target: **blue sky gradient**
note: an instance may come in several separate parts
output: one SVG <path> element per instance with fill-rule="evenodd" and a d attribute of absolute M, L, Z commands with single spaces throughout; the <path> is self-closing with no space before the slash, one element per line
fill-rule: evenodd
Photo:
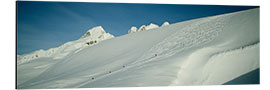
<path fill-rule="evenodd" d="M 173 23 L 184 21 L 192 19 L 216 15 L 249 9 L 253 8 L 257 8 L 259 6 L 229 6 L 207 5 L 184 5 L 162 4 L 132 4 L 110 3 L 101 3 L 79 2 L 53 2 L 31 1 L 17 1 L 17 53 L 18 55 L 29 53 L 39 49 L 47 49 L 51 48 L 56 47 L 64 43 L 69 41 L 76 40 L 82 36 L 86 32 L 93 27 L 101 25 L 108 32 L 117 37 L 123 35 L 127 33 L 131 26 L 135 26 L 138 27 L 144 24 L 146 25 L 152 23 L 160 25 L 166 21 Z"/>

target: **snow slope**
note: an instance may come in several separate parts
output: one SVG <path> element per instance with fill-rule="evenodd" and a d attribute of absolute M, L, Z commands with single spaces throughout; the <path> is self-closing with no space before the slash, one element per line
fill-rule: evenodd
<path fill-rule="evenodd" d="M 259 49 L 260 45 L 259 30 L 259 8 L 215 16 L 191 20 L 168 25 L 161 27 L 125 35 L 104 41 L 90 47 L 86 47 L 77 52 L 71 52 L 66 56 L 58 60 L 51 60 L 54 58 L 38 58 L 32 62 L 20 64 L 17 67 L 17 81 L 18 88 L 78 88 L 101 87 L 126 87 L 149 86 L 189 85 L 221 85 L 244 74 L 259 68 Z"/>
<path fill-rule="evenodd" d="M 21 55 L 17 56 L 17 62 L 18 66 L 20 64 L 26 63 L 33 60 L 46 57 L 46 58 L 61 59 L 66 56 L 70 53 L 73 52 L 77 52 L 87 46 L 90 46 L 94 45 L 95 43 L 99 43 L 99 42 L 107 39 L 114 38 L 114 36 L 110 34 L 105 32 L 105 31 L 101 26 L 97 26 L 87 31 L 80 39 L 73 41 L 68 42 L 58 47 L 49 49 L 47 50 L 40 50 L 33 52 L 29 54 Z M 91 44 L 87 45 L 87 42 L 93 42 L 93 44 L 89 45 Z"/>

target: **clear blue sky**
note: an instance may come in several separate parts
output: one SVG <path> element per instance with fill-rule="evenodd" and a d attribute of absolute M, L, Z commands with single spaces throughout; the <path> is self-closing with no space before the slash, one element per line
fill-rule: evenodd
<path fill-rule="evenodd" d="M 108 3 L 99 3 L 77 2 L 52 2 L 30 1 L 17 1 L 17 54 L 21 55 L 22 54 L 29 53 L 39 49 L 47 49 L 58 46 L 68 41 L 76 40 L 81 37 L 84 33 L 93 27 L 101 25 L 108 32 L 117 37 L 123 35 L 127 33 L 131 26 L 135 26 L 138 27 L 144 24 L 148 24 L 153 23 L 160 25 L 166 21 L 173 23 L 179 22 L 192 19 L 221 14 L 243 10 L 254 8 L 258 8 L 255 6 L 228 6 L 206 5 L 179 5 L 157 4 L 130 4 Z"/>

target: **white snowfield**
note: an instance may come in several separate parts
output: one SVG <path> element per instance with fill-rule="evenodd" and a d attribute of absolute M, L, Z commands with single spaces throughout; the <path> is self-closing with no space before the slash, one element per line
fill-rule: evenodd
<path fill-rule="evenodd" d="M 100 42 L 97 44 L 89 47 L 85 47 L 79 51 L 71 51 L 64 57 L 58 60 L 53 60 L 57 55 L 53 57 L 47 57 L 39 58 L 27 63 L 19 64 L 17 67 L 17 84 L 19 89 L 28 88 L 38 89 L 43 88 L 79 88 L 102 87 L 129 87 L 148 86 L 193 85 L 219 85 L 227 82 L 253 70 L 259 68 L 259 49 L 260 45 L 259 30 L 259 8 L 214 16 L 196 19 L 168 25 L 148 30 L 125 35 Z M 78 41 L 75 41 L 71 47 L 75 48 Z M 69 48 L 63 49 L 63 51 Z"/>
<path fill-rule="evenodd" d="M 35 60 L 42 58 L 49 57 L 55 59 L 61 59 L 69 54 L 69 53 L 74 52 L 78 52 L 87 46 L 91 46 L 102 41 L 107 39 L 114 38 L 114 36 L 110 34 L 105 32 L 103 28 L 100 26 L 96 26 L 98 27 L 95 27 L 86 32 L 80 39 L 73 41 L 68 42 L 58 47 L 49 49 L 47 50 L 39 50 L 29 54 L 23 55 L 21 55 L 17 56 L 17 62 L 18 66 L 20 64 L 26 63 L 30 61 Z M 92 43 L 92 44 L 89 43 L 93 42 Z"/>

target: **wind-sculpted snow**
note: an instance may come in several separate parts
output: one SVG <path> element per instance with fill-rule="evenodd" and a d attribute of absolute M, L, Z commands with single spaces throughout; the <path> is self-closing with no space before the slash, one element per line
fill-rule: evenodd
<path fill-rule="evenodd" d="M 86 47 L 72 52 L 63 58 L 58 60 L 49 60 L 52 58 L 41 58 L 34 61 L 18 65 L 18 88 L 79 88 L 102 87 L 126 87 L 149 86 L 189 85 L 221 85 L 233 79 L 258 68 L 259 68 L 259 47 L 260 43 L 259 36 L 259 8 L 232 13 L 209 17 L 196 19 L 177 23 L 125 35 L 104 41 L 90 47 Z M 90 34 L 85 35 L 90 37 Z"/>
<path fill-rule="evenodd" d="M 259 43 L 257 43 L 253 45 L 244 46 L 236 49 L 223 51 L 224 49 L 217 47 L 214 46 L 200 49 L 191 54 L 186 61 L 181 68 L 178 73 L 178 79 L 177 79 L 170 85 L 209 85 L 222 84 L 242 75 L 246 73 L 254 70 L 258 68 L 259 66 Z M 197 68 L 199 67 L 204 67 L 202 68 Z M 218 53 L 213 53 L 213 52 L 217 52 Z M 232 70 L 235 69 L 237 70 Z"/>

